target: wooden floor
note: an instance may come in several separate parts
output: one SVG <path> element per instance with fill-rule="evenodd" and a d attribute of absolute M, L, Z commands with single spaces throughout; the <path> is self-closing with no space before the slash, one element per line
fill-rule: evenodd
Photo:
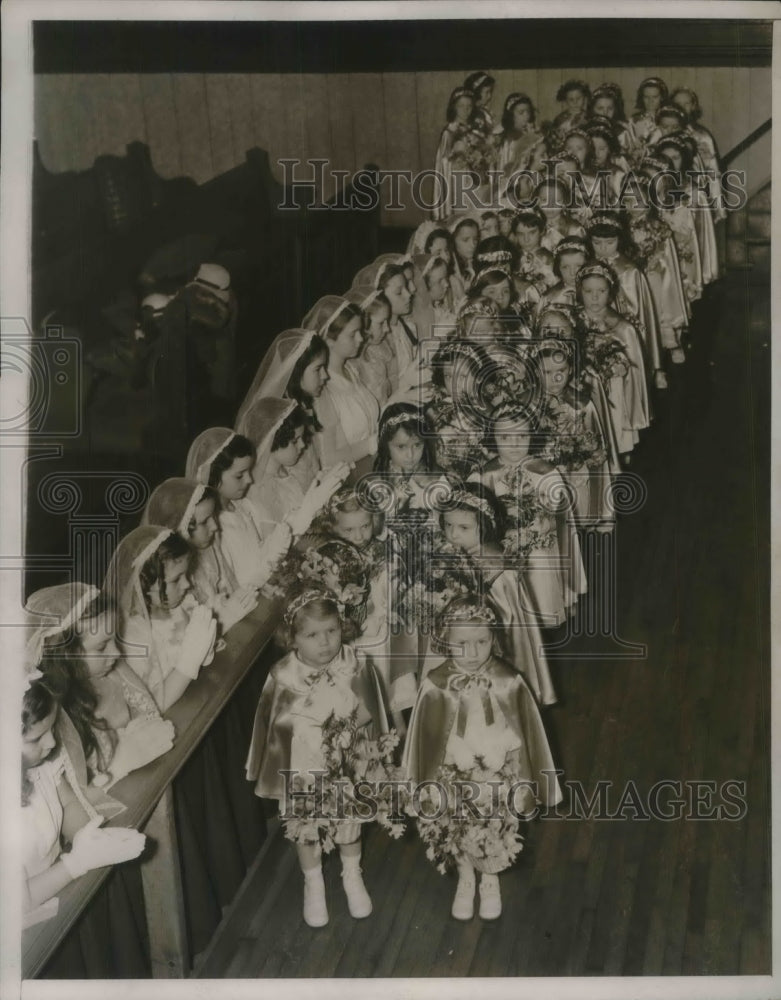
<path fill-rule="evenodd" d="M 200 977 L 356 977 L 766 974 L 770 972 L 768 530 L 770 329 L 768 288 L 747 286 L 744 273 L 731 273 L 698 307 L 688 364 L 671 368 L 668 392 L 655 394 L 656 417 L 630 469 L 646 483 L 647 497 L 640 509 L 621 518 L 616 535 L 618 631 L 621 639 L 648 647 L 643 659 L 609 658 L 616 645 L 598 637 L 572 639 L 568 658 L 552 661 L 561 701 L 545 715 L 555 755 L 568 781 L 579 781 L 589 793 L 601 779 L 612 783 L 608 804 L 614 809 L 626 784 L 633 780 L 642 800 L 656 781 L 746 781 L 747 814 L 741 821 L 538 819 L 527 831 L 526 848 L 515 867 L 501 877 L 505 913 L 499 921 L 459 923 L 449 917 L 455 878 L 440 876 L 426 860 L 413 831 L 395 843 L 373 828 L 366 839 L 364 870 L 375 913 L 363 922 L 350 919 L 341 888 L 337 857 L 325 865 L 331 921 L 324 929 L 309 930 L 301 917 L 302 886 L 292 847 L 277 836 L 253 870 L 196 971 Z"/>

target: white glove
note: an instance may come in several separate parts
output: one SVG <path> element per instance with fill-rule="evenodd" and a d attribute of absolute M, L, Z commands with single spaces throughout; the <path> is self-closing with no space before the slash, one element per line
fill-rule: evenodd
<path fill-rule="evenodd" d="M 112 784 L 132 771 L 141 767 L 172 749 L 175 733 L 173 723 L 159 717 L 146 718 L 140 717 L 134 719 L 120 732 L 115 752 L 110 764 Z"/>
<path fill-rule="evenodd" d="M 263 541 L 261 552 L 261 565 L 258 570 L 256 578 L 254 582 L 257 587 L 263 586 L 269 578 L 277 562 L 286 555 L 292 542 L 292 531 L 290 525 L 284 521 L 277 524 L 270 536 Z"/>
<path fill-rule="evenodd" d="M 287 515 L 286 520 L 290 526 L 294 535 L 299 536 L 305 533 L 311 525 L 313 519 L 328 502 L 349 474 L 351 466 L 346 462 L 339 462 L 333 467 L 318 474 L 307 491 L 299 508 Z"/>
<path fill-rule="evenodd" d="M 217 623 L 212 614 L 211 609 L 203 605 L 198 605 L 193 611 L 184 633 L 179 660 L 175 668 L 191 679 L 196 679 L 201 667 L 210 663 L 213 656 L 216 633 Z"/>
<path fill-rule="evenodd" d="M 131 828 L 119 828 L 99 829 L 104 817 L 97 817 L 89 822 L 76 833 L 70 853 L 60 855 L 64 866 L 74 880 L 90 870 L 130 860 L 138 856 L 144 848 L 146 838 L 143 834 Z"/>
<path fill-rule="evenodd" d="M 258 592 L 256 587 L 252 586 L 238 588 L 222 604 L 217 611 L 223 628 L 226 632 L 235 624 L 241 620 L 257 606 L 258 600 Z"/>

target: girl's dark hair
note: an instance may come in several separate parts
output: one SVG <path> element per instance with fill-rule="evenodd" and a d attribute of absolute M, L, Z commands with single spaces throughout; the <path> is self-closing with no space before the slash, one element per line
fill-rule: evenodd
<path fill-rule="evenodd" d="M 513 220 L 510 231 L 515 232 L 519 224 L 535 228 L 542 234 L 545 230 L 547 223 L 542 213 L 536 210 L 523 210 L 518 212 Z"/>
<path fill-rule="evenodd" d="M 643 92 L 647 87 L 652 86 L 656 88 L 660 91 L 660 98 L 661 104 L 666 103 L 668 96 L 668 89 L 666 84 L 660 78 L 655 77 L 651 78 L 647 78 L 641 82 L 637 90 L 635 106 L 638 111 L 644 111 L 643 96 Z"/>
<path fill-rule="evenodd" d="M 595 136 L 601 138 L 608 144 L 610 157 L 617 156 L 620 152 L 620 144 L 616 135 L 615 129 L 609 124 L 603 124 L 601 119 L 594 119 L 586 125 L 586 130 L 593 140 Z"/>
<path fill-rule="evenodd" d="M 211 463 L 209 474 L 208 486 L 218 490 L 224 472 L 231 468 L 235 460 L 241 458 L 254 457 L 255 449 L 251 441 L 242 435 L 235 434 L 226 444 Z"/>
<path fill-rule="evenodd" d="M 220 501 L 218 492 L 213 487 L 207 486 L 204 488 L 198 503 L 208 500 L 210 500 L 214 503 L 215 511 L 219 510 Z M 192 534 L 195 528 L 195 518 L 193 514 L 188 523 L 187 528 L 188 536 Z"/>
<path fill-rule="evenodd" d="M 473 368 L 475 375 L 479 375 L 481 369 L 489 364 L 489 359 L 480 346 L 463 340 L 452 340 L 444 343 L 437 349 L 431 360 L 431 382 L 433 386 L 443 391 L 448 391 L 444 379 L 444 370 L 447 365 L 456 363 L 460 359 Z"/>
<path fill-rule="evenodd" d="M 411 435 L 419 437 L 423 444 L 422 463 L 425 471 L 430 472 L 436 469 L 435 450 L 435 436 L 434 431 L 423 410 L 411 403 L 400 402 L 389 405 L 381 415 L 378 430 L 378 448 L 373 467 L 375 472 L 384 473 L 389 472 L 390 462 L 389 443 L 400 429 Z"/>
<path fill-rule="evenodd" d="M 363 318 L 359 306 L 352 302 L 348 302 L 328 325 L 326 335 L 326 340 L 335 340 L 352 319 L 357 318 Z"/>
<path fill-rule="evenodd" d="M 511 133 L 513 130 L 513 118 L 515 108 L 520 105 L 526 105 L 529 109 L 529 123 L 533 126 L 536 122 L 536 110 L 531 98 L 524 94 L 517 94 L 508 108 L 509 98 L 505 104 L 505 108 L 502 115 L 501 126 L 505 133 Z"/>
<path fill-rule="evenodd" d="M 298 428 L 304 428 L 303 437 L 305 444 L 309 444 L 311 437 L 311 422 L 306 412 L 299 404 L 285 417 L 275 433 L 271 446 L 271 452 L 285 448 L 295 440 L 295 433 Z"/>
<path fill-rule="evenodd" d="M 444 531 L 444 516 L 447 512 L 457 510 L 469 511 L 474 514 L 477 519 L 481 544 L 500 544 L 507 530 L 507 513 L 501 501 L 492 490 L 481 483 L 473 482 L 467 482 L 459 486 L 445 501 L 442 505 L 440 515 L 440 526 Z M 458 499 L 459 493 L 466 493 L 487 504 L 490 514 Z"/>
<path fill-rule="evenodd" d="M 310 415 L 313 431 L 321 431 L 322 427 L 312 409 L 313 401 L 301 388 L 301 379 L 306 368 L 317 359 L 324 356 L 327 365 L 329 357 L 329 349 L 325 340 L 315 333 L 311 338 L 309 345 L 297 361 L 292 371 L 288 382 L 286 394 L 304 407 Z"/>
<path fill-rule="evenodd" d="M 518 293 L 510 274 L 501 269 L 494 267 L 487 267 L 480 270 L 467 292 L 467 298 L 472 301 L 483 297 L 487 287 L 498 285 L 503 281 L 508 281 L 510 290 L 510 305 L 517 301 Z"/>
<path fill-rule="evenodd" d="M 363 307 L 362 311 L 363 319 L 363 332 L 366 333 L 370 326 L 370 319 L 374 312 L 380 307 L 387 309 L 390 316 L 391 308 L 389 301 L 383 292 L 378 292 L 369 304 Z"/>
<path fill-rule="evenodd" d="M 189 543 L 176 532 L 172 532 L 157 548 L 153 554 L 146 560 L 139 573 L 141 588 L 147 608 L 151 609 L 150 589 L 154 584 L 158 582 L 160 601 L 163 607 L 167 607 L 167 597 L 165 583 L 165 564 L 185 557 L 190 558 L 192 553 Z"/>
<path fill-rule="evenodd" d="M 667 102 L 659 107 L 656 113 L 656 122 L 658 123 L 662 117 L 674 117 L 679 124 L 679 129 L 683 129 L 689 124 L 689 117 L 685 111 L 678 105 L 671 102 Z"/>
<path fill-rule="evenodd" d="M 434 228 L 428 235 L 424 243 L 424 252 L 431 253 L 431 248 L 435 240 L 442 239 L 446 241 L 450 254 L 450 261 L 446 262 L 448 269 L 448 275 L 452 274 L 454 269 L 455 251 L 453 239 L 451 234 L 447 229 L 441 228 Z"/>
<path fill-rule="evenodd" d="M 25 734 L 28 730 L 48 717 L 58 703 L 58 699 L 47 683 L 45 678 L 41 678 L 32 682 L 24 693 L 22 706 L 21 721 L 22 734 Z M 21 803 L 23 807 L 28 805 L 33 789 L 33 785 L 23 764 L 22 766 Z"/>
<path fill-rule="evenodd" d="M 573 79 L 570 79 L 561 85 L 557 91 L 556 96 L 556 100 L 560 102 L 564 102 L 568 93 L 573 90 L 578 90 L 585 96 L 587 103 L 590 99 L 591 95 L 589 86 L 585 81 Z"/>
<path fill-rule="evenodd" d="M 319 621 L 329 618 L 335 617 L 339 620 L 342 632 L 342 642 L 349 642 L 357 637 L 358 631 L 355 625 L 341 614 L 336 599 L 329 591 L 323 590 L 323 596 L 309 602 L 295 614 L 290 622 L 283 618 L 275 633 L 276 642 L 286 650 L 292 650 L 296 634 L 300 625 L 302 616 L 307 616 Z M 312 583 L 296 588 L 288 597 L 288 605 L 305 589 L 312 589 Z"/>
<path fill-rule="evenodd" d="M 461 87 L 454 90 L 451 94 L 448 103 L 446 114 L 446 118 L 447 122 L 452 122 L 456 119 L 455 106 L 457 101 L 464 97 L 470 97 L 474 108 L 474 95 L 466 88 Z"/>
<path fill-rule="evenodd" d="M 483 71 L 475 71 L 467 76 L 464 81 L 464 87 L 474 93 L 482 89 L 487 86 L 495 87 L 495 79 L 491 76 Z"/>
<path fill-rule="evenodd" d="M 582 253 L 585 258 L 584 263 L 588 261 L 591 255 L 591 250 L 589 245 L 585 239 L 581 240 L 582 246 L 578 247 L 573 246 L 566 249 L 559 253 L 554 252 L 553 257 L 552 269 L 554 274 L 560 281 L 562 280 L 561 267 L 560 265 L 561 257 L 567 254 Z"/>
<path fill-rule="evenodd" d="M 525 418 L 531 429 L 530 431 L 529 456 L 537 456 L 542 452 L 548 440 L 548 434 L 535 428 L 534 419 L 530 416 Z M 502 409 L 500 406 L 495 412 L 483 439 L 483 444 L 489 451 L 498 452 L 496 441 L 497 427 L 502 421 Z M 517 420 L 518 416 L 514 406 L 510 403 L 507 414 Z"/>
<path fill-rule="evenodd" d="M 593 108 L 595 103 L 599 98 L 608 97 L 613 101 L 614 111 L 613 120 L 617 122 L 624 121 L 626 117 L 624 105 L 623 93 L 618 85 L 614 84 L 603 84 L 598 87 L 592 92 L 589 104 L 589 111 L 590 115 L 594 115 Z"/>
<path fill-rule="evenodd" d="M 579 170 L 584 173 L 590 173 L 594 168 L 594 154 L 593 143 L 590 136 L 583 128 L 578 130 L 569 132 L 564 138 L 565 145 L 570 138 L 575 137 L 583 139 L 586 144 L 586 153 L 585 160 L 582 166 L 578 166 Z"/>
<path fill-rule="evenodd" d="M 676 149 L 682 158 L 680 174 L 685 175 L 692 167 L 694 153 L 689 142 L 685 141 L 669 141 L 674 138 L 681 138 L 675 133 L 672 134 L 664 137 L 654 147 L 654 155 L 665 155 L 662 151 L 666 148 L 672 148 Z"/>
<path fill-rule="evenodd" d="M 378 288 L 384 292 L 391 279 L 401 274 L 406 279 L 405 270 L 411 265 L 402 263 L 392 263 L 386 265 L 382 271 Z"/>

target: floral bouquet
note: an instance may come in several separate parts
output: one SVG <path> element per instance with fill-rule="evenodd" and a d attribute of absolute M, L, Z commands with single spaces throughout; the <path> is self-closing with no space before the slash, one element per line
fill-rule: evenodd
<path fill-rule="evenodd" d="M 559 407 L 553 400 L 549 400 L 541 421 L 541 428 L 547 435 L 547 444 L 540 455 L 552 464 L 570 471 L 575 471 L 585 466 L 591 469 L 597 469 L 605 463 L 607 456 L 603 443 L 595 432 L 588 430 L 585 426 L 585 413 L 577 411 L 569 413 Z"/>
<path fill-rule="evenodd" d="M 286 802 L 282 821 L 286 838 L 296 843 L 319 844 L 324 852 L 330 852 L 338 841 L 339 824 L 375 820 L 394 838 L 400 837 L 405 828 L 404 819 L 394 813 L 390 786 L 379 788 L 381 782 L 399 782 L 402 776 L 392 760 L 399 741 L 396 731 L 381 735 L 377 740 L 370 740 L 357 724 L 357 707 L 348 716 L 339 716 L 332 711 L 322 724 L 322 744 L 325 772 L 316 779 L 299 774 L 293 776 L 290 800 Z M 360 797 L 356 795 L 356 785 L 361 782 Z M 406 803 L 400 800 L 399 807 L 404 808 Z"/>
<path fill-rule="evenodd" d="M 480 184 L 487 183 L 488 171 L 492 169 L 495 163 L 496 155 L 492 138 L 476 128 L 464 127 L 453 146 L 451 158 L 452 170 L 468 171 L 476 175 Z"/>
<path fill-rule="evenodd" d="M 474 563 L 466 553 L 446 541 L 443 534 L 438 531 L 432 536 L 430 546 L 414 566 L 413 581 L 401 599 L 400 617 L 410 626 L 414 626 L 424 635 L 431 635 L 436 616 L 454 598 L 479 593 L 480 584 L 479 573 Z"/>
<path fill-rule="evenodd" d="M 519 556 L 526 561 L 534 552 L 552 547 L 556 539 L 556 525 L 552 513 L 543 503 L 536 487 L 523 472 L 523 467 L 519 466 L 506 476 L 511 492 L 503 498 L 509 516 L 509 527 L 502 541 L 502 546 L 506 555 Z"/>
<path fill-rule="evenodd" d="M 662 271 L 664 249 L 669 233 L 669 228 L 659 221 L 651 220 L 644 221 L 630 225 L 630 234 L 639 258 L 636 265 L 648 272 Z"/>
<path fill-rule="evenodd" d="M 442 874 L 456 867 L 459 859 L 466 856 L 477 870 L 489 874 L 501 872 L 512 864 L 522 849 L 522 839 L 519 832 L 519 820 L 509 809 L 507 800 L 510 786 L 516 777 L 505 763 L 499 771 L 486 768 L 481 758 L 475 758 L 473 767 L 462 770 L 452 765 L 441 765 L 437 773 L 437 784 L 424 787 L 419 797 L 419 807 L 416 813 L 409 809 L 411 815 L 415 815 L 420 836 L 426 847 L 426 856 Z M 496 789 L 484 787 L 479 798 L 479 809 L 487 813 L 490 802 L 490 814 L 484 818 L 475 816 L 458 802 L 453 782 L 473 781 L 483 785 L 487 782 L 504 781 L 506 788 L 503 794 L 495 795 Z M 447 807 L 443 811 L 441 798 L 443 791 L 447 796 Z"/>
<path fill-rule="evenodd" d="M 623 377 L 633 365 L 629 359 L 622 344 L 608 333 L 598 330 L 590 329 L 586 331 L 584 342 L 584 352 L 588 366 L 596 377 L 605 385 L 614 377 Z"/>

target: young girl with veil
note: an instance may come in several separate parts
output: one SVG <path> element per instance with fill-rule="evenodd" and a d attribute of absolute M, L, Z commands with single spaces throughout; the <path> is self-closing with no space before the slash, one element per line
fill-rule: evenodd
<path fill-rule="evenodd" d="M 225 428 L 211 428 L 201 433 L 190 446 L 186 466 L 186 477 L 213 488 L 219 496 L 219 544 L 224 558 L 239 586 L 260 588 L 267 581 L 275 563 L 287 550 L 292 540 L 292 527 L 286 520 L 270 529 L 262 524 L 259 514 L 246 497 L 253 482 L 252 473 L 256 458 L 255 447 L 247 438 Z"/>
<path fill-rule="evenodd" d="M 235 426 L 237 433 L 247 436 L 246 413 L 259 399 L 273 397 L 295 400 L 306 412 L 311 434 L 322 429 L 315 412 L 315 402 L 322 392 L 328 380 L 328 368 L 329 352 L 327 344 L 314 331 L 301 328 L 292 328 L 284 331 L 276 337 L 264 356 L 237 415 Z M 304 451 L 291 473 L 306 491 L 321 468 L 314 444 Z"/>
<path fill-rule="evenodd" d="M 30 662 L 36 662 L 48 687 L 56 696 L 61 708 L 61 725 L 67 717 L 78 735 L 91 785 L 105 788 L 168 751 L 173 746 L 174 730 L 172 723 L 162 719 L 150 691 L 122 659 L 116 641 L 116 610 L 112 602 L 96 588 L 78 582 L 45 588 L 28 597 L 25 609 L 29 621 L 57 618 L 56 624 L 35 627 L 35 639 L 28 644 Z"/>
<path fill-rule="evenodd" d="M 391 308 L 389 320 L 390 332 L 390 342 L 395 354 L 398 373 L 398 382 L 392 384 L 392 392 L 408 385 L 410 375 L 414 372 L 419 353 L 419 336 L 413 313 L 415 286 L 410 274 L 411 259 L 398 254 L 387 254 L 379 257 L 371 264 L 361 268 L 355 276 L 352 287 L 356 289 L 372 289 L 383 293 Z"/>
<path fill-rule="evenodd" d="M 430 672 L 422 683 L 410 723 L 403 764 L 409 781 L 437 783 L 437 794 L 420 795 L 417 826 L 428 857 L 443 874 L 452 866 L 458 871 L 458 883 L 451 910 L 453 918 L 468 921 L 474 916 L 475 872 L 480 872 L 479 915 L 484 920 L 498 919 L 502 909 L 498 874 L 509 867 L 521 849 L 520 820 L 533 817 L 538 802 L 553 807 L 562 797 L 545 730 L 535 700 L 523 677 L 506 660 L 503 645 L 508 632 L 496 607 L 485 597 L 473 595 L 452 600 L 437 618 L 435 627 L 436 649 L 447 658 Z M 470 781 L 477 790 L 475 810 L 465 810 L 454 782 Z"/>
<path fill-rule="evenodd" d="M 342 296 L 325 296 L 318 301 L 304 319 L 303 326 L 315 330 L 329 347 L 328 381 L 315 403 L 315 411 L 322 430 L 318 432 L 318 449 L 322 465 L 328 467 L 340 462 L 357 463 L 375 453 L 379 402 L 362 383 L 358 373 L 351 362 L 359 353 L 363 343 L 362 318 L 359 308 Z"/>
<path fill-rule="evenodd" d="M 158 486 L 149 497 L 141 523 L 159 525 L 177 532 L 193 549 L 189 573 L 193 594 L 198 602 L 211 608 L 219 620 L 223 633 L 227 631 L 257 606 L 257 588 L 251 585 L 240 587 L 222 552 L 219 542 L 219 496 L 212 487 L 183 478 L 170 478 Z"/>
<path fill-rule="evenodd" d="M 57 695 L 37 670 L 28 667 L 21 711 L 22 764 L 21 809 L 21 853 L 23 868 L 23 927 L 30 927 L 57 914 L 59 892 L 89 870 L 106 867 L 137 858 L 144 848 L 146 839 L 139 831 L 122 827 L 100 828 L 105 818 L 85 794 L 78 775 L 78 757 L 84 763 L 78 741 L 63 736 L 56 724 L 61 711 Z"/>
<path fill-rule="evenodd" d="M 279 800 L 286 837 L 295 843 L 304 881 L 303 917 L 310 927 L 324 926 L 329 920 L 321 856 L 338 844 L 342 863 L 342 879 L 351 917 L 366 918 L 373 909 L 360 872 L 362 815 L 345 805 L 340 812 L 333 783 L 391 776 L 385 768 L 397 740 L 389 735 L 383 711 L 381 690 L 371 666 L 357 657 L 350 643 L 356 631 L 331 591 L 303 582 L 290 592 L 278 634 L 279 643 L 288 652 L 270 670 L 258 705 L 246 767 L 246 778 L 254 783 L 255 795 Z M 291 794 L 309 790 L 310 795 L 300 806 Z"/>
<path fill-rule="evenodd" d="M 351 465 L 340 461 L 324 471 L 318 472 L 308 489 L 304 490 L 293 472 L 308 447 L 309 420 L 303 408 L 293 400 L 267 397 L 256 400 L 245 413 L 243 424 L 255 450 L 255 461 L 251 472 L 253 480 L 246 497 L 264 537 L 274 531 L 277 525 L 287 523 L 295 537 L 303 535 L 308 529 L 312 519 L 349 474 Z"/>
<path fill-rule="evenodd" d="M 188 575 L 191 561 L 191 548 L 177 532 L 155 525 L 137 527 L 121 540 L 110 562 L 103 589 L 116 601 L 119 611 L 118 638 L 125 657 L 133 670 L 146 684 L 160 711 L 164 712 L 180 698 L 192 680 L 196 679 L 202 667 L 212 663 L 215 650 L 217 623 L 210 608 L 199 603 L 192 594 Z"/>
<path fill-rule="evenodd" d="M 641 82 L 638 88 L 636 98 L 636 109 L 631 118 L 632 127 L 637 141 L 640 147 L 640 151 L 637 158 L 642 158 L 642 154 L 647 149 L 649 142 L 657 127 L 656 114 L 661 105 L 667 102 L 668 94 L 668 87 L 660 77 L 648 77 Z"/>

